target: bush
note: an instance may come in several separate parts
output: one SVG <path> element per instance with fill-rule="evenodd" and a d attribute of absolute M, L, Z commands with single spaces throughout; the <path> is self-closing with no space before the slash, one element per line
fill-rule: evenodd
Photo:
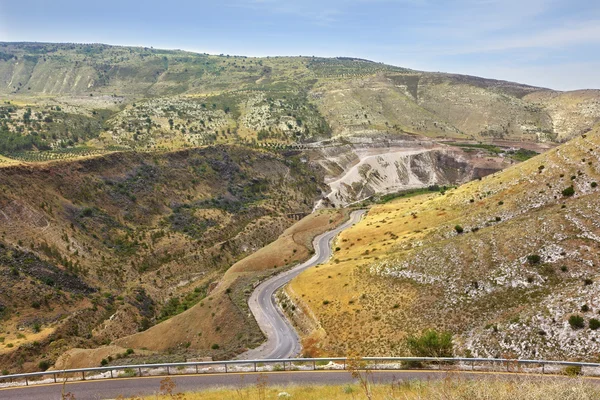
<path fill-rule="evenodd" d="M 39 362 L 38 367 L 41 371 L 45 371 L 49 369 L 50 367 L 50 362 L 46 360 L 44 360 Z"/>
<path fill-rule="evenodd" d="M 331 302 L 328 300 L 324 300 L 323 303 L 323 305 L 327 305 Z"/>
<path fill-rule="evenodd" d="M 562 191 L 562 195 L 566 197 L 570 197 L 574 195 L 575 194 L 574 187 L 571 185 Z"/>
<path fill-rule="evenodd" d="M 574 377 L 581 375 L 582 371 L 580 366 L 569 366 L 564 369 L 564 372 L 567 376 Z"/>
<path fill-rule="evenodd" d="M 455 230 L 458 234 L 462 234 L 464 231 L 463 227 L 459 225 L 456 225 L 454 229 L 455 229 Z"/>
<path fill-rule="evenodd" d="M 596 330 L 600 328 L 600 320 L 593 318 L 589 320 L 589 328 L 592 330 Z"/>
<path fill-rule="evenodd" d="M 108 360 L 106 359 L 102 359 L 101 361 L 101 365 L 104 366 L 106 366 L 108 364 Z"/>
<path fill-rule="evenodd" d="M 134 350 L 130 348 L 129 347 L 126 351 L 126 355 L 129 355 L 134 354 Z"/>
<path fill-rule="evenodd" d="M 221 347 L 219 345 L 215 343 L 215 345 L 214 343 L 211 347 L 211 349 L 216 350 L 217 350 Z"/>
<path fill-rule="evenodd" d="M 444 332 L 440 333 L 433 329 L 430 329 L 423 332 L 421 336 L 411 336 L 407 338 L 407 345 L 412 355 L 419 357 L 452 357 L 453 351 L 452 334 L 448 332 Z"/>
<path fill-rule="evenodd" d="M 591 186 L 592 188 L 596 188 L 598 184 L 596 183 L 598 182 L 591 182 Z"/>
<path fill-rule="evenodd" d="M 586 304 L 585 304 L 581 306 L 581 311 L 584 312 L 588 312 L 589 310 L 589 306 Z"/>
<path fill-rule="evenodd" d="M 573 330 L 576 330 L 584 328 L 585 324 L 584 318 L 582 316 L 578 315 L 575 314 L 570 316 L 568 321 L 570 325 Z"/>
<path fill-rule="evenodd" d="M 527 258 L 528 263 L 534 265 L 532 264 L 537 264 L 541 261 L 541 257 L 540 256 L 536 254 L 531 254 L 533 255 L 528 255 Z"/>

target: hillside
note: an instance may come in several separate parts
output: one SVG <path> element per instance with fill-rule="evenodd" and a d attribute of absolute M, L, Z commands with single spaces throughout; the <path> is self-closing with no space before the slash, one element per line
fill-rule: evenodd
<path fill-rule="evenodd" d="M 2 316 L 0 327 L 0 359 L 6 368 L 14 368 L 20 358 L 28 369 L 42 358 L 52 362 L 64 351 L 72 347 L 95 347 L 144 330 L 190 308 L 204 299 L 232 264 L 275 240 L 295 220 L 287 214 L 309 214 L 319 192 L 319 172 L 300 162 L 297 157 L 233 146 L 218 146 L 166 153 L 117 153 L 78 161 L 50 163 L 32 166 L 8 166 L 0 169 L 0 309 Z M 251 336 L 238 338 L 235 346 L 247 346 L 258 339 Z M 227 347 L 213 352 L 216 357 L 239 348 Z M 209 344 L 202 349 L 210 354 Z M 281 266 L 292 260 L 280 260 Z"/>
<path fill-rule="evenodd" d="M 295 318 L 304 332 L 305 354 L 347 354 L 352 351 L 367 355 L 406 355 L 404 337 L 427 328 L 454 332 L 457 355 L 530 358 L 598 360 L 600 353 L 596 330 L 598 326 L 598 252 L 600 239 L 598 182 L 600 178 L 600 133 L 597 129 L 515 166 L 445 192 L 398 199 L 373 207 L 363 221 L 340 235 L 333 260 L 296 278 L 285 291 L 296 307 Z M 583 317 L 579 323 L 573 315 Z"/>
<path fill-rule="evenodd" d="M 600 92 L 594 90 L 563 93 L 519 84 L 467 76 L 422 72 L 352 58 L 276 57 L 259 58 L 200 54 L 174 50 L 78 44 L 0 43 L 0 154 L 24 161 L 40 161 L 100 153 L 107 150 L 182 148 L 215 143 L 304 144 L 332 137 L 370 137 L 375 139 L 388 134 L 408 134 L 445 141 L 513 142 L 519 148 L 521 143 L 562 142 L 593 127 L 600 118 Z"/>

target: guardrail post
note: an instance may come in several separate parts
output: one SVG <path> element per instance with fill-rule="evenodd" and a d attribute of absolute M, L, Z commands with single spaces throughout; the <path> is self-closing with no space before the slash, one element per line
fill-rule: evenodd
<path fill-rule="evenodd" d="M 168 365 L 167 368 L 167 374 L 170 375 L 170 370 Z"/>
<path fill-rule="evenodd" d="M 471 361 L 471 370 L 474 371 L 474 366 L 475 362 L 473 361 Z"/>
<path fill-rule="evenodd" d="M 113 370 L 110 370 L 110 377 L 113 378 Z"/>
<path fill-rule="evenodd" d="M 28 386 L 28 380 L 26 376 L 25 378 L 26 386 Z"/>
<path fill-rule="evenodd" d="M 138 368 L 139 374 L 139 376 L 142 377 L 142 372 L 141 367 Z"/>
<path fill-rule="evenodd" d="M 254 362 L 254 372 L 257 372 L 257 364 L 258 363 Z"/>
<path fill-rule="evenodd" d="M 545 372 L 545 363 L 542 363 L 542 374 L 546 373 Z"/>
<path fill-rule="evenodd" d="M 316 370 L 316 363 L 313 359 L 313 370 Z"/>
<path fill-rule="evenodd" d="M 196 374 L 200 373 L 199 372 L 197 363 L 195 366 Z"/>
<path fill-rule="evenodd" d="M 284 360 L 283 365 L 283 371 L 286 371 L 286 364 Z"/>
<path fill-rule="evenodd" d="M 53 374 L 54 382 L 55 383 L 57 383 L 57 378 L 56 374 L 57 373 Z"/>
<path fill-rule="evenodd" d="M 343 364 L 343 369 L 346 370 L 346 359 L 344 359 Z"/>
<path fill-rule="evenodd" d="M 228 371 L 228 367 L 226 363 L 225 365 L 225 371 L 227 374 Z"/>
<path fill-rule="evenodd" d="M 85 380 L 85 373 L 86 372 L 82 371 L 82 380 Z"/>

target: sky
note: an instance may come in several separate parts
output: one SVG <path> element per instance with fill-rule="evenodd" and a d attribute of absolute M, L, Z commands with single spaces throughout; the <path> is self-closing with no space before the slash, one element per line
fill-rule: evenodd
<path fill-rule="evenodd" d="M 115 0 L 92 1 L 86 0 L 0 0 L 0 41 L 72 42 L 143 46 L 168 49 L 180 49 L 205 53 L 256 56 L 294 55 L 334 57 L 339 56 L 357 57 L 418 70 L 459 73 L 513 81 L 561 90 L 600 88 L 600 0 L 238 0 L 197 1 L 185 0 L 139 1 Z"/>

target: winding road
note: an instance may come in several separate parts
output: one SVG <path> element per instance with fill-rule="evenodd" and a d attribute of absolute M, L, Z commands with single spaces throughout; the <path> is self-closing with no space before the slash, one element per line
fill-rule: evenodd
<path fill-rule="evenodd" d="M 361 219 L 366 210 L 358 210 L 352 212 L 348 221 L 334 229 L 317 236 L 313 242 L 315 253 L 309 260 L 287 271 L 277 275 L 261 283 L 254 291 L 249 300 L 249 307 L 257 322 L 267 339 L 261 346 L 241 354 L 237 359 L 277 359 L 293 357 L 300 353 L 301 349 L 299 336 L 280 308 L 275 303 L 275 292 L 305 270 L 328 260 L 332 254 L 332 241 L 340 232 L 350 227 Z"/>

